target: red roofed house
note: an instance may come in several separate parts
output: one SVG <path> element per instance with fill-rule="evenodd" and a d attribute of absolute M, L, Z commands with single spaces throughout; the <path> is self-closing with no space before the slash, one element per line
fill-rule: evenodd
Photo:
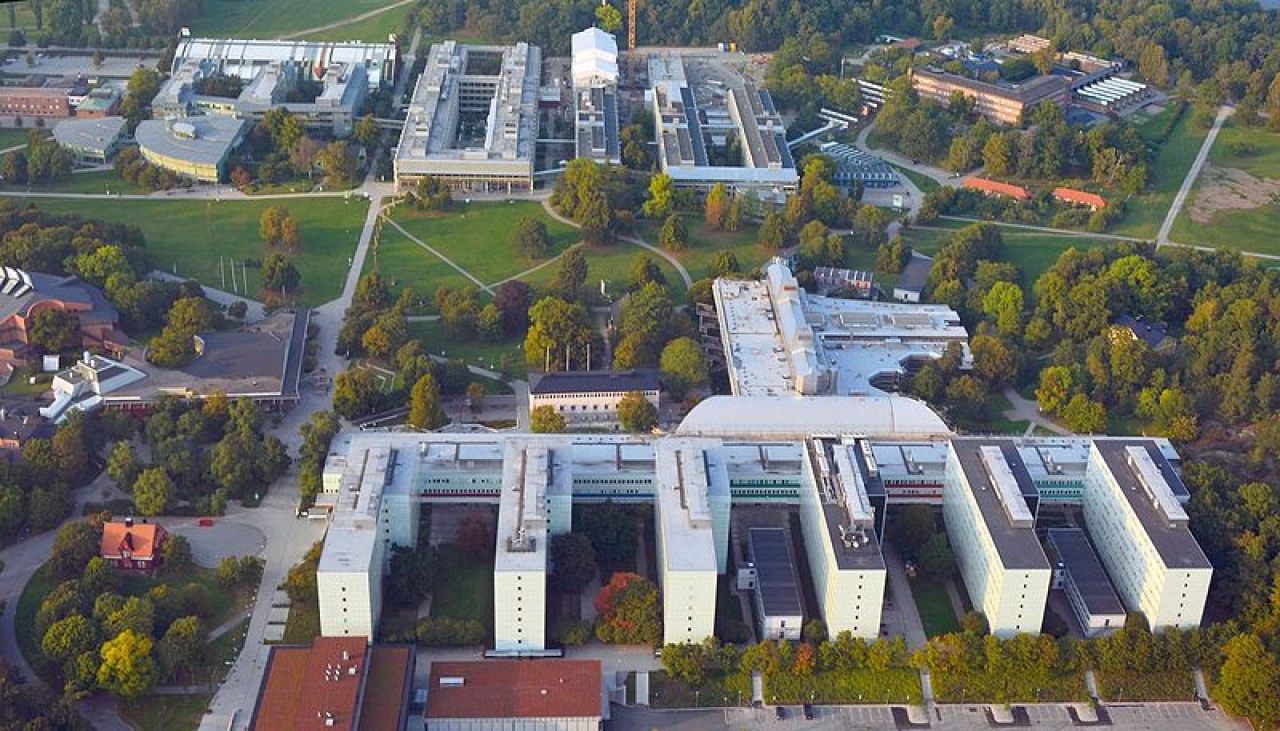
<path fill-rule="evenodd" d="M 1107 207 L 1107 200 L 1098 194 L 1062 187 L 1056 187 L 1052 194 L 1055 199 L 1068 204 L 1087 206 L 1092 212 Z"/>
<path fill-rule="evenodd" d="M 109 522 L 104 524 L 100 553 L 101 558 L 115 568 L 119 569 L 149 572 L 159 568 L 163 562 L 163 550 L 168 537 L 167 531 L 160 524 L 143 522 L 136 525 L 132 517 L 127 517 L 121 522 Z"/>
<path fill-rule="evenodd" d="M 963 187 L 968 189 L 977 190 L 990 195 L 1006 197 L 1021 201 L 1029 200 L 1031 196 L 1029 191 L 1023 187 L 977 177 L 971 177 L 964 180 Z"/>
<path fill-rule="evenodd" d="M 514 728 L 524 731 L 599 731 L 603 717 L 602 666 L 598 660 L 524 659 L 458 662 L 432 662 L 426 705 L 426 731 L 503 731 Z"/>
<path fill-rule="evenodd" d="M 369 645 L 364 637 L 317 637 L 311 646 L 272 646 L 250 725 L 250 731 L 328 731 L 402 731 L 407 728 L 409 691 L 412 683 L 415 654 L 409 645 Z"/>

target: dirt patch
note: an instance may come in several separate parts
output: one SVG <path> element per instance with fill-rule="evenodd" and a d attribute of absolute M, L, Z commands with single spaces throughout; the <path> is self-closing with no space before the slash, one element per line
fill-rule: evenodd
<path fill-rule="evenodd" d="M 1240 169 L 1205 165 L 1198 191 L 1189 211 L 1192 220 L 1201 224 L 1211 223 L 1216 213 L 1223 210 L 1248 209 L 1280 204 L 1280 180 L 1269 178 L 1259 179 Z"/>

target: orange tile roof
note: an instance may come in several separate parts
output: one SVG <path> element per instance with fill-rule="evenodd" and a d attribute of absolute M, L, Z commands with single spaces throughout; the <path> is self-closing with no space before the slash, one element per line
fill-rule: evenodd
<path fill-rule="evenodd" d="M 306 731 L 353 731 L 357 728 L 356 715 L 363 675 L 367 672 L 366 639 L 362 637 L 318 637 L 310 647 L 284 646 L 272 648 L 250 729 Z M 332 714 L 333 726 L 326 725 L 326 714 Z"/>
<path fill-rule="evenodd" d="M 359 729 L 371 731 L 404 728 L 404 715 L 407 711 L 407 696 L 410 690 L 414 660 L 413 648 L 408 645 L 375 645 L 370 650 L 369 669 L 366 678 L 358 725 Z"/>
<path fill-rule="evenodd" d="M 964 180 L 963 187 L 1012 198 L 1022 201 L 1029 200 L 1031 196 L 1029 191 L 1023 187 L 977 177 L 971 177 Z"/>
<path fill-rule="evenodd" d="M 105 558 L 120 558 L 127 549 L 133 559 L 147 559 L 154 558 L 157 541 L 162 539 L 168 533 L 157 523 L 135 523 L 128 525 L 123 522 L 110 522 L 104 524 L 100 551 L 100 555 Z"/>
<path fill-rule="evenodd" d="M 1103 208 L 1107 206 L 1107 200 L 1098 194 L 1062 187 L 1054 188 L 1053 195 L 1054 197 L 1065 202 L 1074 203 L 1089 206 L 1095 208 Z"/>
<path fill-rule="evenodd" d="M 599 660 L 534 659 L 460 662 L 433 662 L 427 696 L 426 718 L 599 718 L 602 713 L 602 668 Z M 463 678 L 461 686 L 441 686 L 440 678 Z"/>

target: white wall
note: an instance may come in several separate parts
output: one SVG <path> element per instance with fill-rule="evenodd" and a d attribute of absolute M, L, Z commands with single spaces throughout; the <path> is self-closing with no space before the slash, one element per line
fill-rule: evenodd
<path fill-rule="evenodd" d="M 494 612 L 495 650 L 541 650 L 546 648 L 546 571 L 499 571 L 494 573 Z"/>
<path fill-rule="evenodd" d="M 600 731 L 600 717 L 574 718 L 560 718 L 538 717 L 536 718 L 481 718 L 459 719 L 427 719 L 426 728 L 430 731 Z M 479 712 L 485 709 L 475 709 Z"/>
<path fill-rule="evenodd" d="M 618 403 L 627 392 L 602 392 L 591 394 L 556 394 L 538 395 L 530 394 L 530 410 L 542 406 L 550 406 L 558 412 L 571 424 L 591 424 L 612 425 L 618 423 L 617 409 Z M 659 392 L 655 390 L 642 392 L 655 409 L 659 408 Z"/>
<path fill-rule="evenodd" d="M 664 571 L 662 585 L 663 617 L 663 643 L 668 644 L 689 642 L 699 643 L 714 634 L 717 576 L 714 571 Z"/>
<path fill-rule="evenodd" d="M 317 572 L 317 587 L 322 636 L 356 636 L 373 637 L 381 605 L 381 575 L 373 576 L 369 573 L 355 571 L 351 572 Z"/>

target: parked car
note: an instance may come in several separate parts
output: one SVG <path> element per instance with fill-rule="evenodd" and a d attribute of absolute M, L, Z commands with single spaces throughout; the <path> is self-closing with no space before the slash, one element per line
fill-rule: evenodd
<path fill-rule="evenodd" d="M 786 711 L 784 706 L 779 705 L 775 707 L 775 720 L 784 720 L 786 717 Z"/>
<path fill-rule="evenodd" d="M 803 707 L 803 715 L 806 720 L 814 720 L 814 713 L 813 706 L 808 703 L 804 703 L 802 709 Z"/>

